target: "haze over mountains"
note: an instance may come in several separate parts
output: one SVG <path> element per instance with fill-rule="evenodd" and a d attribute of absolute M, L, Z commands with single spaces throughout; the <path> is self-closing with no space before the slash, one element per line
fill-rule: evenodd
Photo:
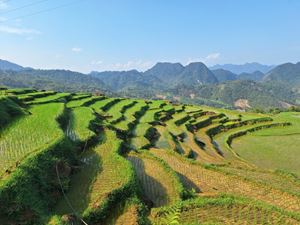
<path fill-rule="evenodd" d="M 299 104 L 300 86 L 300 63 L 295 64 L 287 63 L 276 67 L 263 65 L 256 63 L 249 63 L 242 65 L 234 65 L 230 64 L 222 65 L 217 65 L 209 68 L 204 64 L 200 62 L 195 62 L 185 66 L 179 63 L 160 62 L 145 72 L 140 72 L 136 70 L 124 71 L 115 71 L 93 72 L 86 74 L 64 70 L 37 70 L 30 68 L 25 68 L 16 64 L 5 61 L 0 59 L 0 85 L 11 87 L 31 87 L 41 89 L 51 89 L 59 91 L 81 92 L 93 92 L 100 91 L 110 95 L 117 95 L 127 97 L 156 98 L 161 98 L 171 100 L 179 100 L 183 102 L 203 104 L 232 108 L 257 108 L 284 107 Z M 236 104 L 241 102 L 244 104 Z"/>
<path fill-rule="evenodd" d="M 8 70 L 19 71 L 24 69 L 25 68 L 21 66 L 14 63 L 8 62 L 10 61 L 2 60 L 0 58 L 0 70 Z"/>
<path fill-rule="evenodd" d="M 277 66 L 273 65 L 263 65 L 259 63 L 253 62 L 255 63 L 246 63 L 241 65 L 229 64 L 220 65 L 218 64 L 211 67 L 210 68 L 211 70 L 222 69 L 230 71 L 236 74 L 247 73 L 252 73 L 256 71 L 261 71 L 259 72 L 266 73 L 268 72 Z"/>

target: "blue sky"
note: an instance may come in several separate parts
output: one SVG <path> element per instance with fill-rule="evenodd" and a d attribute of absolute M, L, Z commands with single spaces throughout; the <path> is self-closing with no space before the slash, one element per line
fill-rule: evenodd
<path fill-rule="evenodd" d="M 247 62 L 260 62 L 266 64 L 280 64 L 288 61 L 293 62 L 300 61 L 300 1 L 296 0 L 80 0 L 0 0 L 0 58 L 36 68 L 60 68 L 86 72 L 94 70 L 126 70 L 134 68 L 145 70 L 159 61 L 180 62 L 184 65 L 192 61 L 201 61 L 209 65 L 229 63 L 241 64 Z"/>

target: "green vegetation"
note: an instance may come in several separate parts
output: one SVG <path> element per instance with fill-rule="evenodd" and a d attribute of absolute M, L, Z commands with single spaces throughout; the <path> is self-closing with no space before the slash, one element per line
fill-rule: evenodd
<path fill-rule="evenodd" d="M 93 104 L 95 102 L 99 101 L 103 99 L 103 97 L 94 96 L 90 97 L 89 96 L 86 98 L 76 98 L 74 99 L 73 97 L 71 101 L 67 102 L 66 106 L 69 108 L 77 107 L 82 106 Z"/>
<path fill-rule="evenodd" d="M 170 168 L 161 160 L 156 158 L 152 155 L 146 152 L 141 152 L 137 153 L 131 153 L 128 158 L 133 165 L 136 171 L 138 178 L 142 184 L 143 189 L 146 196 L 152 201 L 154 206 L 157 207 L 161 206 L 179 201 L 184 191 L 182 184 L 180 182 L 178 177 L 174 171 Z"/>
<path fill-rule="evenodd" d="M 49 103 L 51 104 L 34 106 L 29 110 L 29 115 L 23 117 L 4 130 L 2 132 L 0 140 L 0 149 L 1 154 L 0 159 L 1 163 L 0 172 L 1 176 L 6 170 L 11 171 L 12 167 L 19 163 L 24 157 L 32 153 L 40 151 L 55 143 L 60 139 L 63 138 L 63 133 L 60 128 L 56 120 L 63 112 L 64 107 L 62 103 Z"/>
<path fill-rule="evenodd" d="M 227 195 L 214 198 L 200 198 L 193 200 L 185 201 L 173 206 L 159 209 L 152 214 L 152 219 L 154 224 L 297 224 L 299 221 L 299 217 L 292 214 L 286 213 L 277 208 L 273 208 L 268 205 L 257 202 L 251 201 L 248 199 L 239 198 Z"/>
<path fill-rule="evenodd" d="M 67 132 L 68 136 L 75 141 L 78 140 L 84 142 L 88 141 L 91 138 L 96 134 L 93 131 L 89 129 L 92 121 L 96 119 L 96 118 L 92 109 L 87 107 L 78 107 L 71 110 L 71 120 L 66 132 Z"/>
<path fill-rule="evenodd" d="M 35 104 L 48 103 L 52 102 L 63 101 L 67 99 L 65 98 L 69 98 L 72 96 L 68 93 L 59 93 L 57 94 L 48 96 L 32 100 L 33 101 L 29 101 L 26 103 L 31 104 Z"/>
<path fill-rule="evenodd" d="M 20 102 L 15 98 L 11 97 L 1 97 L 0 95 L 0 132 L 2 131 L 5 126 L 12 122 L 12 120 L 13 120 L 20 116 L 24 114 L 24 109 L 20 106 Z"/>
<path fill-rule="evenodd" d="M 300 132 L 299 134 L 300 126 L 300 113 L 284 113 L 276 118 L 281 120 L 284 118 L 285 121 L 291 122 L 293 126 L 285 128 L 286 127 L 281 127 L 258 131 L 233 141 L 232 147 L 241 157 L 262 168 L 274 170 L 279 169 L 289 171 L 295 173 L 300 176 L 299 166 L 300 166 L 299 160 L 298 156 L 300 151 L 299 149 L 300 143 Z"/>
<path fill-rule="evenodd" d="M 21 90 L 5 90 L 0 99 L 0 202 L 6 202 L 0 205 L 0 224 L 39 224 L 60 225 L 83 224 L 169 224 L 300 224 L 300 186 L 299 155 L 300 113 L 295 111 L 265 114 L 241 112 L 202 106 L 173 104 L 168 101 L 114 98 L 97 95 L 60 93 L 49 91 Z"/>

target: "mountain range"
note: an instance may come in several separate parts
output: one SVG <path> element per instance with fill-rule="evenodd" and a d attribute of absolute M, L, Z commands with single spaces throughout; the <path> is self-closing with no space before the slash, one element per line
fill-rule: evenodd
<path fill-rule="evenodd" d="M 241 109 L 285 107 L 299 104 L 300 86 L 300 63 L 295 64 L 289 63 L 283 64 L 275 67 L 262 65 L 257 63 L 249 63 L 242 65 L 233 65 L 229 64 L 221 66 L 219 65 L 209 68 L 204 64 L 200 62 L 194 62 L 184 66 L 179 63 L 160 62 L 145 72 L 140 72 L 136 70 L 124 71 L 110 71 L 98 72 L 96 71 L 86 74 L 65 70 L 38 70 L 30 68 L 25 68 L 16 64 L 1 60 L 0 67 L 0 85 L 11 87 L 31 87 L 39 89 L 49 89 L 59 91 L 80 92 L 103 92 L 109 95 L 115 95 L 127 97 L 146 98 L 160 98 L 185 102 L 211 105 L 232 108 L 243 108 Z M 244 101 L 245 104 L 236 104 Z M 237 70 L 239 73 L 232 72 Z"/>
<path fill-rule="evenodd" d="M 16 71 L 20 71 L 24 69 L 25 68 L 21 66 L 14 63 L 8 62 L 10 61 L 2 60 L 0 58 L 0 70 L 9 70 Z"/>
<path fill-rule="evenodd" d="M 222 69 L 230 71 L 236 74 L 247 73 L 252 73 L 258 71 L 263 72 L 261 73 L 266 73 L 276 67 L 275 65 L 265 65 L 255 62 L 251 63 L 247 63 L 239 65 L 232 64 L 228 64 L 220 65 L 218 64 L 211 67 L 210 68 L 211 70 Z"/>

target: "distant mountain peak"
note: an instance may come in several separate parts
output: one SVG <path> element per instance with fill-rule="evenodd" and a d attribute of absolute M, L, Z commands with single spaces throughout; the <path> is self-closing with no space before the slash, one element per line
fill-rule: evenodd
<path fill-rule="evenodd" d="M 276 66 L 272 65 L 264 65 L 257 62 L 254 62 L 250 63 L 248 62 L 244 64 L 224 64 L 222 65 L 218 64 L 211 67 L 209 68 L 212 70 L 220 69 L 224 69 L 232 72 L 236 74 L 247 73 L 252 73 L 256 71 L 259 71 L 263 73 L 267 73 L 268 72 Z"/>
<path fill-rule="evenodd" d="M 178 83 L 186 84 L 187 85 L 191 85 L 196 83 L 201 84 L 213 84 L 218 82 L 218 80 L 214 74 L 210 71 L 204 63 L 200 62 L 194 62 L 189 64 L 184 68 L 184 69 L 179 78 Z"/>
<path fill-rule="evenodd" d="M 0 59 L 0 70 L 4 70 L 3 71 L 7 70 L 16 71 L 20 71 L 24 69 L 25 68 L 17 64 L 10 62 L 9 61 Z"/>
<path fill-rule="evenodd" d="M 183 68 L 183 65 L 182 64 L 178 62 L 174 63 L 170 62 L 158 62 L 153 66 L 155 67 L 156 66 L 169 65 L 173 65 L 182 66 Z"/>
<path fill-rule="evenodd" d="M 202 66 L 208 67 L 202 62 L 192 62 L 187 65 L 185 66 L 188 67 L 192 67 L 200 66 L 204 67 Z"/>
<path fill-rule="evenodd" d="M 235 74 L 230 71 L 222 69 L 215 69 L 217 70 L 212 70 L 212 71 L 217 78 L 219 82 L 222 82 L 235 80 L 237 79 L 237 75 Z"/>
<path fill-rule="evenodd" d="M 276 81 L 291 85 L 295 87 L 300 88 L 300 62 L 294 64 L 292 63 L 286 63 L 278 66 L 273 69 L 265 75 L 264 80 L 265 81 Z"/>
<path fill-rule="evenodd" d="M 178 63 L 160 62 L 159 62 L 156 64 L 151 68 L 143 73 L 144 76 L 149 77 L 155 77 L 166 83 L 170 81 L 170 80 L 174 80 L 179 74 L 181 74 L 184 69 L 184 67 L 182 64 Z"/>

